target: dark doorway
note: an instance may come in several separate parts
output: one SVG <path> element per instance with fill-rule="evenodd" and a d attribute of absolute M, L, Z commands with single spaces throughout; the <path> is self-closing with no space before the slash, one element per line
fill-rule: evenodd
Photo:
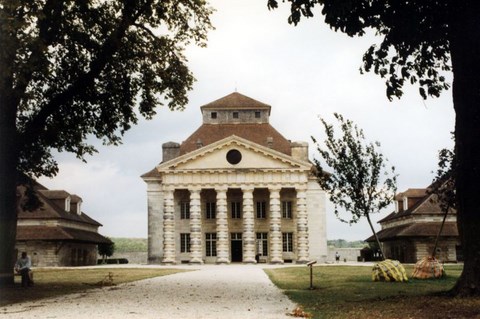
<path fill-rule="evenodd" d="M 231 260 L 233 262 L 242 262 L 243 258 L 242 244 L 242 240 L 232 240 L 231 243 L 231 255 L 232 253 Z"/>

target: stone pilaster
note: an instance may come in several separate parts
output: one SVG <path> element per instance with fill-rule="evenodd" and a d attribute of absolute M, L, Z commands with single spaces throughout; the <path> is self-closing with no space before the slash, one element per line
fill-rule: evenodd
<path fill-rule="evenodd" d="M 164 205 L 163 190 L 161 184 L 156 181 L 154 182 L 147 182 L 147 192 L 148 214 L 148 263 L 153 264 L 161 262 L 163 257 L 163 225 Z"/>
<path fill-rule="evenodd" d="M 227 187 L 216 189 L 217 195 L 216 201 L 217 213 L 216 217 L 217 235 L 217 263 L 221 264 L 230 263 L 229 254 L 229 248 L 228 241 L 229 239 L 227 213 Z"/>
<path fill-rule="evenodd" d="M 164 247 L 164 254 L 162 262 L 167 264 L 176 263 L 175 238 L 175 228 L 174 205 L 174 189 L 165 189 L 164 194 L 164 214 L 163 225 Z"/>
<path fill-rule="evenodd" d="M 281 222 L 280 199 L 280 188 L 269 188 L 270 196 L 270 230 L 269 234 L 270 240 L 270 263 L 283 263 L 282 250 L 282 243 Z"/>
<path fill-rule="evenodd" d="M 190 263 L 199 264 L 203 263 L 202 254 L 202 242 L 201 219 L 201 210 L 200 193 L 200 189 L 191 189 L 190 192 L 190 252 Z"/>
<path fill-rule="evenodd" d="M 306 190 L 303 188 L 297 188 L 297 223 L 297 263 L 305 263 L 309 261 L 309 247 L 308 230 L 306 196 Z"/>
<path fill-rule="evenodd" d="M 255 256 L 255 244 L 254 221 L 253 194 L 253 188 L 242 188 L 243 194 L 243 263 L 256 263 Z"/>

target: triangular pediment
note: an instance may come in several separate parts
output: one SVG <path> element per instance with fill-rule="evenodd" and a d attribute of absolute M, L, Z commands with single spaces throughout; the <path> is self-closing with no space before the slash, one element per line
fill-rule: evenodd
<path fill-rule="evenodd" d="M 292 157 L 234 135 L 208 145 L 164 163 L 159 164 L 156 168 L 160 171 L 181 170 L 223 170 L 246 169 L 251 169 L 270 170 L 274 169 L 287 170 L 309 170 L 311 167 L 311 163 L 298 160 Z M 238 159 L 240 153 L 241 158 L 239 162 L 235 163 Z M 227 154 L 233 155 L 235 156 L 227 156 Z"/>

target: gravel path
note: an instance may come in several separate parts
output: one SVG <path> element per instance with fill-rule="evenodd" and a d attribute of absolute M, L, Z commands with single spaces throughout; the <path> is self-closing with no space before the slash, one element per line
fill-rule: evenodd
<path fill-rule="evenodd" d="M 153 318 L 157 319 L 166 318 L 172 319 L 207 318 L 270 318 L 274 319 L 293 318 L 285 315 L 297 306 L 291 301 L 272 283 L 259 265 L 206 265 L 200 267 L 195 271 L 154 278 L 116 286 L 93 290 L 83 293 L 13 305 L 3 308 L 7 312 L 0 315 L 0 319 L 7 318 L 85 318 L 91 319 L 98 318 Z M 197 269 L 191 267 L 187 269 Z"/>

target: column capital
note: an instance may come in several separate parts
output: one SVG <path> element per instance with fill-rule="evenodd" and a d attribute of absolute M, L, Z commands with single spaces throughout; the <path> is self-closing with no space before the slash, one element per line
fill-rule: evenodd
<path fill-rule="evenodd" d="M 280 192 L 282 188 L 281 186 L 273 185 L 274 186 L 269 186 L 268 188 L 269 192 Z"/>
<path fill-rule="evenodd" d="M 244 185 L 246 186 L 242 186 L 241 189 L 243 193 L 253 193 L 255 187 L 250 185 Z"/>
<path fill-rule="evenodd" d="M 215 187 L 215 191 L 218 193 L 219 192 L 227 192 L 228 190 L 228 186 L 226 185 L 220 185 Z"/>

